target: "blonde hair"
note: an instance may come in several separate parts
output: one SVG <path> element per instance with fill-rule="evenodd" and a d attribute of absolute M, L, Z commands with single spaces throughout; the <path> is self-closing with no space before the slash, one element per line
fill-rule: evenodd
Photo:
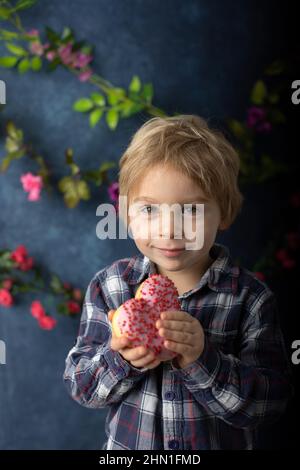
<path fill-rule="evenodd" d="M 120 159 L 119 184 L 119 196 L 127 196 L 129 200 L 131 194 L 148 170 L 159 164 L 169 164 L 175 169 L 191 178 L 202 190 L 206 197 L 215 199 L 220 209 L 222 222 L 228 227 L 235 219 L 242 206 L 243 197 L 239 190 L 237 181 L 240 163 L 238 155 L 233 147 L 219 130 L 210 128 L 204 119 L 196 115 L 179 115 L 165 118 L 159 117 L 152 118 L 143 124 L 133 136 L 130 143 Z"/>

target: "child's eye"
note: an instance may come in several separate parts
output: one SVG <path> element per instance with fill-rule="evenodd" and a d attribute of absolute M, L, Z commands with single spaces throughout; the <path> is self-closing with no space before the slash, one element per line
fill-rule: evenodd
<path fill-rule="evenodd" d="M 157 208 L 153 205 L 146 205 L 148 206 L 143 206 L 141 209 L 141 211 L 142 213 L 147 215 L 148 214 L 153 214 L 155 213 Z"/>
<path fill-rule="evenodd" d="M 196 215 L 199 211 L 196 205 L 192 205 L 184 207 L 183 208 L 183 213 L 185 214 L 192 215 Z"/>

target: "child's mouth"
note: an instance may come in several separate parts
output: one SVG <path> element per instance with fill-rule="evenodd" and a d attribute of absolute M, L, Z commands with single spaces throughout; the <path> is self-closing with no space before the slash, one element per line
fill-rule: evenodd
<path fill-rule="evenodd" d="M 176 257 L 180 255 L 184 250 L 184 248 L 176 249 L 167 249 L 157 248 L 162 255 L 169 257 Z"/>

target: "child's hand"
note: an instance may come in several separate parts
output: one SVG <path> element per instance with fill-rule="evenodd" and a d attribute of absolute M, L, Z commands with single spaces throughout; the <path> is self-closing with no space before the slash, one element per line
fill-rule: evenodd
<path fill-rule="evenodd" d="M 159 330 L 160 335 L 165 338 L 164 346 L 169 350 L 179 353 L 175 360 L 180 368 L 184 368 L 199 358 L 203 351 L 204 347 L 204 332 L 200 322 L 185 311 L 167 311 L 161 313 L 161 319 L 156 322 L 156 326 Z"/>
<path fill-rule="evenodd" d="M 111 348 L 116 351 L 120 353 L 124 359 L 131 363 L 133 367 L 139 368 L 143 368 L 152 369 L 156 367 L 160 364 L 161 360 L 155 358 L 154 353 L 143 346 L 133 347 L 130 346 L 130 340 L 125 336 L 120 337 L 116 337 L 112 331 Z M 108 314 L 109 321 L 111 321 L 113 314 L 116 310 L 110 310 Z"/>

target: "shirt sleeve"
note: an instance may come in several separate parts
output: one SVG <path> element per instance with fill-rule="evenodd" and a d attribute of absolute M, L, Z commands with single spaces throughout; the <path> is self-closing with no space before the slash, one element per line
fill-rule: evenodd
<path fill-rule="evenodd" d="M 175 361 L 172 361 L 172 370 L 183 379 L 184 383 L 195 399 L 207 409 L 226 422 L 238 428 L 255 428 L 258 424 L 274 421 L 284 410 L 288 400 L 292 394 L 290 370 L 279 322 L 277 302 L 273 293 L 270 290 L 267 294 L 263 293 L 252 305 L 242 330 L 239 342 L 239 352 L 237 356 L 224 353 L 210 341 L 206 338 L 203 352 L 197 360 L 185 368 L 179 369 L 175 367 Z"/>
<path fill-rule="evenodd" d="M 111 334 L 111 328 L 107 314 L 110 309 L 104 301 L 99 279 L 96 275 L 90 283 L 87 289 L 83 305 L 83 309 L 79 328 L 79 332 L 75 346 L 70 351 L 66 359 L 65 370 L 63 376 L 64 383 L 73 399 L 84 406 L 92 408 L 100 408 L 121 401 L 124 397 L 148 371 L 134 367 L 122 357 L 120 353 L 112 350 L 110 346 Z"/>

